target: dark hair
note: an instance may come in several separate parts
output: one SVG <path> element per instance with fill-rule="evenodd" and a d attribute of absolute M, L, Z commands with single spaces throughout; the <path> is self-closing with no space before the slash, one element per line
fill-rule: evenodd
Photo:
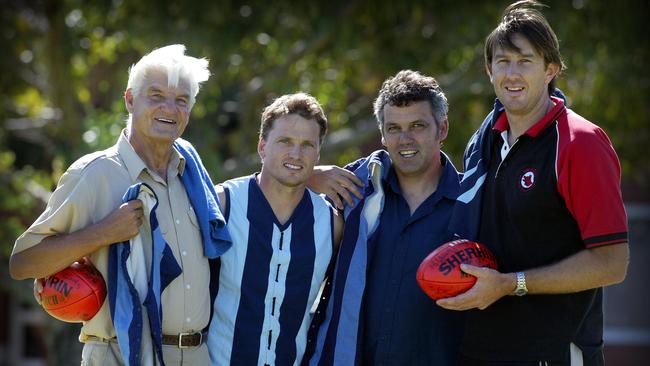
<path fill-rule="evenodd" d="M 428 101 L 431 106 L 433 114 L 437 124 L 445 120 L 448 112 L 448 105 L 447 98 L 437 82 L 434 78 L 423 75 L 416 71 L 408 70 L 402 70 L 395 75 L 385 80 L 374 103 L 374 113 L 378 122 L 379 129 L 382 130 L 384 122 L 384 107 L 388 104 L 392 106 L 407 106 L 414 102 L 424 101 Z"/>
<path fill-rule="evenodd" d="M 291 114 L 297 114 L 306 119 L 314 119 L 318 124 L 320 128 L 319 137 L 320 144 L 327 131 L 327 119 L 319 102 L 313 96 L 300 92 L 298 93 L 284 95 L 276 99 L 268 106 L 264 110 L 261 116 L 260 139 L 266 140 L 270 131 L 273 127 L 273 122 L 280 117 Z"/>
<path fill-rule="evenodd" d="M 520 35 L 526 38 L 532 45 L 539 54 L 543 56 L 546 66 L 552 63 L 558 65 L 560 69 L 559 75 L 566 67 L 562 59 L 559 48 L 559 43 L 556 35 L 546 19 L 538 9 L 546 6 L 534 0 L 522 0 L 509 5 L 504 11 L 501 22 L 487 37 L 485 43 L 484 53 L 486 65 L 490 68 L 495 48 L 500 47 L 518 52 L 521 50 L 512 42 L 512 37 L 516 35 Z M 555 78 L 548 84 L 548 91 L 550 95 L 555 88 Z"/>

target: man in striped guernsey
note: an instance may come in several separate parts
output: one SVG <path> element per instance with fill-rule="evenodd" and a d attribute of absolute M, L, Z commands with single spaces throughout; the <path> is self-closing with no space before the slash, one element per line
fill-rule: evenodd
<path fill-rule="evenodd" d="M 219 286 L 214 305 L 214 315 L 209 329 L 208 343 L 212 365 L 293 365 L 301 363 L 307 343 L 307 333 L 311 320 L 310 310 L 316 301 L 334 250 L 341 237 L 343 222 L 335 209 L 322 197 L 306 188 L 305 184 L 319 158 L 321 143 L 327 129 L 327 120 L 321 107 L 315 98 L 303 93 L 281 96 L 262 112 L 258 152 L 262 162 L 262 172 L 224 182 L 217 190 L 233 241 L 233 247 L 222 256 L 219 277 Z"/>

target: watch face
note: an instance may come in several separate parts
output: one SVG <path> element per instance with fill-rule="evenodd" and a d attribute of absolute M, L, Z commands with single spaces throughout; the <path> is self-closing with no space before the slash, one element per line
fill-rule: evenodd
<path fill-rule="evenodd" d="M 518 296 L 522 296 L 526 294 L 527 292 L 528 291 L 522 288 L 518 288 L 515 292 L 515 295 Z"/>

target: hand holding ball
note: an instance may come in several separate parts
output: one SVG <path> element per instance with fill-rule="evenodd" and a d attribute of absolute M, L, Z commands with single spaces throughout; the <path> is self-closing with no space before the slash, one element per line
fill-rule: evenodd
<path fill-rule="evenodd" d="M 466 263 L 475 266 L 497 269 L 497 262 L 495 257 L 484 245 L 464 239 L 460 239 L 443 244 L 426 257 L 419 266 L 416 275 L 418 284 L 427 295 L 435 300 L 456 296 L 470 289 L 476 283 L 476 277 L 463 272 L 460 268 L 461 263 Z"/>
<path fill-rule="evenodd" d="M 46 279 L 41 294 L 42 306 L 47 313 L 60 320 L 67 322 L 78 322 L 90 320 L 101 308 L 107 293 L 104 280 L 100 272 L 89 263 L 75 262 L 70 266 Z"/>

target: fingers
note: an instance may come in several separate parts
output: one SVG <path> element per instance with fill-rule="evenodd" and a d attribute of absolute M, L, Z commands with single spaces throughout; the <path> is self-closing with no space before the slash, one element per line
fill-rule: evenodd
<path fill-rule="evenodd" d="M 349 171 L 345 169 L 342 168 L 338 168 L 341 170 L 341 176 L 355 186 L 362 187 L 364 187 L 364 184 L 356 175 Z"/>
<path fill-rule="evenodd" d="M 342 210 L 344 207 L 343 203 L 341 199 L 341 195 L 340 197 L 335 189 L 331 189 L 323 193 L 332 201 L 332 202 L 337 209 Z"/>
<path fill-rule="evenodd" d="M 476 277 L 480 277 L 483 273 L 483 271 L 480 271 L 484 268 L 463 263 L 460 267 L 461 270 L 466 273 L 472 275 Z"/>
<path fill-rule="evenodd" d="M 127 202 L 121 206 L 126 206 L 126 211 L 133 214 L 133 222 L 135 222 L 137 227 L 141 226 L 143 222 L 144 213 L 144 209 L 143 204 L 141 200 L 136 199 Z"/>
<path fill-rule="evenodd" d="M 333 191 L 335 192 L 337 196 L 343 199 L 347 205 L 351 206 L 355 203 L 353 198 L 351 194 L 349 193 L 354 193 L 354 191 L 348 190 L 346 187 L 348 186 L 337 185 L 333 187 Z M 338 206 L 339 210 L 343 208 L 342 204 L 341 206 Z"/>
<path fill-rule="evenodd" d="M 33 294 L 35 299 L 39 305 L 43 303 L 42 302 L 41 294 L 43 291 L 44 283 L 44 279 L 36 279 L 34 280 L 33 289 Z"/>

